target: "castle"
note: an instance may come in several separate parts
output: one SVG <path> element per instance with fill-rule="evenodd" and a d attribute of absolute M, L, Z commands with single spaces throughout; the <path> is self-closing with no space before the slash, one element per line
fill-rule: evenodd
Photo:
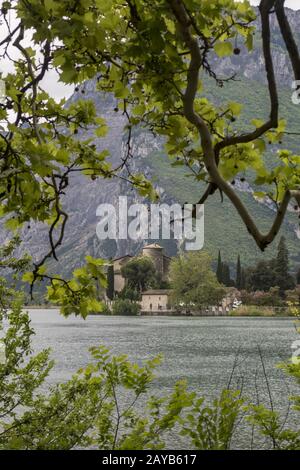
<path fill-rule="evenodd" d="M 156 243 L 152 243 L 154 244 L 149 244 L 143 247 L 142 251 L 140 252 L 138 256 L 144 256 L 148 257 L 152 260 L 157 272 L 161 276 L 162 280 L 167 280 L 167 279 L 171 258 L 165 255 L 163 247 Z M 117 258 L 112 261 L 114 270 L 114 288 L 115 292 L 121 292 L 125 285 L 125 280 L 121 273 L 121 269 L 133 256 L 127 254 L 123 257 Z"/>
<path fill-rule="evenodd" d="M 142 292 L 142 298 L 140 302 L 142 315 L 206 315 L 227 315 L 235 297 L 235 292 L 228 293 L 220 303 L 220 305 L 209 307 L 200 312 L 191 312 L 184 307 L 179 311 L 174 310 L 170 303 L 171 289 L 150 289 Z M 156 243 L 152 243 L 143 247 L 141 252 L 136 256 L 147 256 L 152 260 L 158 274 L 160 274 L 162 280 L 168 281 L 168 277 L 171 258 L 165 255 L 163 247 Z M 114 275 L 114 289 L 115 293 L 121 292 L 125 285 L 125 279 L 122 275 L 121 270 L 124 265 L 135 258 L 128 254 L 112 260 Z"/>

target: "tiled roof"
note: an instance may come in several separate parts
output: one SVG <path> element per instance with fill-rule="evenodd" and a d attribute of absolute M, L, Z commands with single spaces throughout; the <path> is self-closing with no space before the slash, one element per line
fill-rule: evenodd
<path fill-rule="evenodd" d="M 171 293 L 171 290 L 169 289 L 152 289 L 154 290 L 149 290 L 142 292 L 142 295 L 167 295 Z"/>
<path fill-rule="evenodd" d="M 132 258 L 132 257 L 133 256 L 128 254 L 117 258 L 115 258 L 112 260 L 113 262 L 121 259 L 127 258 L 129 258 L 127 257 Z"/>
<path fill-rule="evenodd" d="M 154 244 L 150 244 L 143 247 L 144 250 L 146 248 L 147 249 L 151 248 L 149 249 L 163 249 L 163 247 L 156 243 L 152 243 Z"/>

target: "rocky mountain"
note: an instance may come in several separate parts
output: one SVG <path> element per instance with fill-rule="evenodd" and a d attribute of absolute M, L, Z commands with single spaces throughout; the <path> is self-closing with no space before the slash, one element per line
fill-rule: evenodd
<path fill-rule="evenodd" d="M 261 28 L 260 19 L 256 20 L 256 31 L 254 37 L 254 50 L 250 52 L 241 44 L 237 44 L 241 49 L 241 55 L 221 59 L 215 58 L 214 62 L 215 68 L 219 75 L 232 76 L 235 72 L 239 76 L 251 80 L 258 81 L 262 83 L 266 83 L 266 79 L 263 56 L 261 46 Z M 284 43 L 281 35 L 275 14 L 270 14 L 270 25 L 272 33 L 272 52 L 275 69 L 277 77 L 281 86 L 285 86 L 290 87 L 293 80 L 292 68 L 284 47 Z M 298 44 L 300 44 L 300 11 L 295 11 L 290 9 L 286 9 L 288 18 Z"/>
<path fill-rule="evenodd" d="M 139 250 L 145 241 L 117 240 L 99 241 L 96 235 L 97 216 L 96 211 L 99 203 L 109 203 L 117 206 L 119 195 L 127 195 L 132 202 L 142 201 L 136 192 L 125 182 L 120 179 L 105 180 L 101 179 L 92 180 L 86 177 L 75 175 L 70 180 L 70 186 L 62 203 L 69 215 L 63 246 L 60 250 L 58 265 L 51 262 L 51 270 L 68 274 L 83 261 L 85 254 L 106 258 L 122 256 L 127 253 L 134 254 Z M 219 75 L 228 76 L 235 72 L 238 80 L 220 89 L 208 81 L 209 97 L 218 101 L 227 98 L 246 102 L 246 112 L 257 112 L 268 113 L 268 98 L 264 89 L 265 78 L 263 58 L 257 32 L 254 40 L 255 50 L 249 54 L 243 47 L 240 56 L 214 60 L 214 66 Z M 162 201 L 170 202 L 179 201 L 197 202 L 204 186 L 186 178 L 184 170 L 171 167 L 169 162 L 163 151 L 163 143 L 151 134 L 141 132 L 134 138 L 133 157 L 131 164 L 131 171 L 140 171 L 153 180 L 159 189 Z M 251 239 L 235 211 L 226 199 L 221 205 L 217 193 L 205 204 L 205 247 L 215 259 L 219 248 L 223 251 L 223 256 L 233 263 L 239 251 L 246 265 L 253 262 L 262 256 Z M 105 118 L 109 127 L 109 134 L 104 138 L 94 139 L 98 150 L 106 148 L 110 151 L 113 164 L 117 165 L 125 151 L 126 134 L 124 130 L 125 120 L 121 113 L 115 111 L 116 103 L 114 97 L 96 91 L 96 79 L 85 83 L 70 99 L 70 103 L 80 99 L 91 99 L 95 103 L 98 114 Z M 273 45 L 274 63 L 284 99 L 284 109 L 288 119 L 299 125 L 299 109 L 291 104 L 290 95 L 291 78 L 290 65 L 282 43 L 274 15 L 272 15 Z M 24 227 L 22 235 L 24 240 L 21 250 L 29 251 L 36 260 L 40 259 L 48 246 L 48 237 L 47 230 L 38 224 L 31 224 L 30 228 Z M 271 225 L 274 214 L 272 207 L 258 202 L 253 198 L 251 186 L 247 183 L 237 188 L 262 228 L 267 228 Z M 291 215 L 284 223 L 282 233 L 286 236 L 294 265 L 300 262 L 299 235 L 296 217 Z M 293 29 L 297 32 L 300 45 L 300 12 L 289 10 L 288 13 Z M 176 254 L 177 245 L 175 241 L 163 242 L 169 255 Z M 2 242 L 9 236 L 3 229 L 0 233 L 0 241 Z M 271 247 L 264 257 L 273 255 Z M 291 140 L 290 145 L 295 148 L 297 141 Z M 79 131 L 78 137 L 83 138 Z"/>

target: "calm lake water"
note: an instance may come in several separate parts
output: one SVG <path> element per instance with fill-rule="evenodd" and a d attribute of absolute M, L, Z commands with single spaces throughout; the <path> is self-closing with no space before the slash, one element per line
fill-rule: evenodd
<path fill-rule="evenodd" d="M 55 310 L 29 310 L 35 332 L 34 345 L 36 351 L 49 346 L 52 350 L 52 356 L 57 363 L 49 378 L 50 382 L 64 381 L 79 368 L 86 365 L 90 360 L 88 350 L 90 346 L 105 345 L 115 354 L 126 353 L 130 359 L 138 362 L 162 353 L 165 361 L 159 368 L 151 392 L 167 394 L 178 379 L 186 379 L 190 388 L 212 399 L 223 388 L 227 386 L 234 370 L 230 387 L 242 389 L 244 394 L 256 402 L 258 394 L 261 402 L 269 403 L 268 389 L 262 365 L 262 357 L 272 393 L 274 407 L 286 415 L 287 407 L 287 396 L 293 392 L 294 383 L 286 378 L 285 374 L 276 367 L 278 363 L 287 360 L 292 354 L 291 346 L 293 341 L 299 338 L 294 327 L 293 319 L 283 318 L 199 317 L 128 317 L 90 316 L 86 321 L 76 317 L 64 318 Z M 176 443 L 171 443 L 169 448 L 176 448 Z M 295 418 L 291 413 L 289 419 L 293 422 Z"/>

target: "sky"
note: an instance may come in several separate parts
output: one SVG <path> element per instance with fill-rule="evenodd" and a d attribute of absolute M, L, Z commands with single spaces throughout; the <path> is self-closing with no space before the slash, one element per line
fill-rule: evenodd
<path fill-rule="evenodd" d="M 57 100 L 59 100 L 62 98 L 68 98 L 72 94 L 74 90 L 74 86 L 67 86 L 63 84 L 58 81 L 58 77 L 55 71 L 51 69 L 46 75 L 44 79 L 42 84 L 44 88 L 51 96 Z M 10 71 L 11 71 L 11 64 L 8 60 L 4 61 L 2 60 L 0 64 L 0 72 L 4 73 L 4 75 Z M 285 6 L 296 10 L 300 10 L 300 0 L 286 0 Z M 261 0 L 250 0 L 251 5 L 258 5 Z M 16 20 L 15 18 L 10 18 L 11 28 L 15 24 Z M 0 26 L 0 38 L 3 33 L 1 25 Z M 0 7 L 3 2 L 4 1 L 0 0 Z"/>

